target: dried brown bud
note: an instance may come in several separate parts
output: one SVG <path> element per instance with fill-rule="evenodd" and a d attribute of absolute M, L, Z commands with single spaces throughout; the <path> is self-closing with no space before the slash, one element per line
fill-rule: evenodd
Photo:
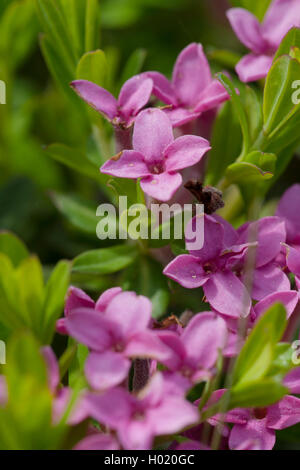
<path fill-rule="evenodd" d="M 209 215 L 224 207 L 224 204 L 222 192 L 216 188 L 209 186 L 203 186 L 201 182 L 197 181 L 190 180 L 183 186 L 192 193 L 195 198 L 202 204 L 204 205 L 204 212 Z"/>

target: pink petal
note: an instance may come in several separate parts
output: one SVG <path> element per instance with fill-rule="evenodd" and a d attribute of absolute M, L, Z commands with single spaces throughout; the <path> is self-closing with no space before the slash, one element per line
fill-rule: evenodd
<path fill-rule="evenodd" d="M 163 273 L 170 278 L 177 282 L 184 287 L 189 289 L 193 289 L 202 286 L 206 283 L 209 278 L 205 273 L 201 265 L 201 261 L 196 257 L 191 255 L 181 255 L 176 258 L 164 269 Z"/>
<path fill-rule="evenodd" d="M 151 71 L 143 74 L 151 79 L 153 83 L 153 93 L 158 99 L 167 104 L 177 105 L 177 101 L 175 93 L 173 88 L 170 82 L 165 76 L 158 72 Z"/>
<path fill-rule="evenodd" d="M 132 150 L 126 150 L 121 152 L 121 154 L 105 162 L 100 171 L 105 174 L 123 178 L 138 178 L 146 176 L 150 174 L 150 172 L 145 162 L 142 154 L 136 151 Z"/>
<path fill-rule="evenodd" d="M 223 226 L 224 230 L 224 238 L 223 243 L 224 241 L 224 247 L 227 248 L 231 247 L 236 244 L 236 243 L 238 239 L 238 234 L 236 230 L 232 227 L 232 225 L 220 216 L 216 214 L 215 213 L 212 217 L 219 223 Z"/>
<path fill-rule="evenodd" d="M 111 301 L 115 296 L 122 292 L 122 288 L 120 287 L 115 287 L 107 290 L 100 296 L 96 303 L 95 309 L 100 312 L 104 312 Z"/>
<path fill-rule="evenodd" d="M 49 387 L 52 392 L 55 392 L 60 382 L 60 374 L 59 369 L 58 362 L 54 353 L 51 347 L 50 346 L 46 346 L 41 349 L 41 351 L 43 356 L 45 360 L 47 365 L 48 379 Z"/>
<path fill-rule="evenodd" d="M 138 152 L 144 156 L 145 161 L 154 164 L 163 161 L 163 153 L 166 147 L 174 140 L 171 122 L 163 111 L 153 108 L 149 108 L 139 114 L 135 122 L 133 137 L 133 148 Z"/>
<path fill-rule="evenodd" d="M 207 140 L 197 136 L 189 135 L 184 135 L 186 136 L 179 137 L 166 148 L 164 153 L 166 160 L 165 167 L 167 171 L 177 171 L 194 165 L 199 162 L 202 158 L 211 148 L 209 143 Z"/>
<path fill-rule="evenodd" d="M 131 337 L 125 349 L 124 353 L 127 357 L 134 358 L 150 358 L 162 363 L 167 362 L 173 353 L 164 343 L 160 340 L 159 335 L 152 331 L 146 331 L 135 334 Z"/>
<path fill-rule="evenodd" d="M 273 57 L 266 55 L 262 55 L 248 54 L 242 58 L 239 62 L 236 67 L 236 71 L 239 77 L 242 82 L 253 82 L 261 79 L 266 77 L 272 65 Z"/>
<path fill-rule="evenodd" d="M 267 296 L 272 294 L 276 291 L 281 292 L 290 290 L 290 282 L 288 278 L 284 272 L 274 264 L 270 262 L 270 264 L 255 270 L 253 274 L 254 276 L 253 280 L 252 293 L 252 298 L 259 301 L 264 299 Z"/>
<path fill-rule="evenodd" d="M 267 41 L 265 41 L 262 35 L 262 30 L 261 25 L 256 17 L 250 12 L 242 8 L 232 8 L 227 11 L 227 17 L 235 33 L 241 42 L 249 49 L 253 52 L 258 54 L 263 53 L 267 51 L 269 46 Z"/>
<path fill-rule="evenodd" d="M 131 366 L 131 362 L 120 354 L 113 351 L 108 351 L 100 354 L 96 353 L 90 353 L 85 364 L 85 374 L 89 384 L 93 389 L 101 391 L 118 385 L 124 381 L 128 375 Z"/>
<path fill-rule="evenodd" d="M 205 214 L 204 217 L 204 247 L 200 250 L 195 250 L 191 251 L 191 254 L 198 257 L 199 261 L 204 264 L 210 262 L 218 261 L 218 259 L 224 247 L 224 227 L 222 223 L 221 223 L 213 217 Z M 197 219 L 193 218 L 189 223 L 186 228 L 186 232 L 191 233 L 194 226 L 194 231 L 195 231 Z M 190 229 L 190 225 L 192 226 Z"/>
<path fill-rule="evenodd" d="M 275 431 L 268 429 L 266 423 L 266 419 L 261 420 L 251 419 L 247 424 L 243 425 L 236 424 L 233 428 L 230 434 L 229 441 L 229 448 L 234 451 L 247 443 L 251 440 L 257 449 L 262 450 L 272 450 L 275 444 L 276 438 Z"/>
<path fill-rule="evenodd" d="M 82 450 L 80 451 L 87 450 L 120 450 L 120 446 L 116 440 L 111 435 L 98 433 L 89 436 L 80 441 L 74 448 L 74 450 Z"/>
<path fill-rule="evenodd" d="M 119 328 L 123 335 L 131 335 L 146 330 L 150 322 L 151 318 L 152 305 L 149 299 L 143 296 L 138 296 L 133 292 L 121 292 L 112 299 L 107 308 L 105 316 L 119 326 Z"/>
<path fill-rule="evenodd" d="M 207 283 L 203 287 L 207 300 L 214 309 L 223 314 L 234 318 L 245 317 L 249 314 L 251 307 L 251 299 L 247 290 L 243 283 L 238 279 L 239 278 L 230 271 L 224 272 L 219 271 L 213 274 Z"/>
<path fill-rule="evenodd" d="M 170 109 L 164 109 L 165 114 L 167 115 L 171 122 L 173 127 L 178 127 L 190 122 L 193 121 L 199 117 L 201 113 L 199 112 L 195 112 L 192 110 L 181 106 L 175 107 L 175 106 Z"/>
<path fill-rule="evenodd" d="M 215 108 L 222 104 L 224 102 L 230 99 L 230 97 L 226 90 L 221 83 L 217 80 L 213 80 L 206 88 L 199 97 L 197 105 L 194 111 L 202 113 Z"/>
<path fill-rule="evenodd" d="M 83 309 L 79 309 L 67 317 L 66 322 L 67 329 L 70 335 L 74 337 L 79 342 L 86 345 L 93 350 L 100 352 L 103 352 L 110 348 L 113 343 L 113 333 L 119 333 L 117 326 L 111 322 L 105 317 L 94 311 Z"/>
<path fill-rule="evenodd" d="M 290 247 L 286 245 L 287 259 L 287 264 L 288 268 L 291 272 L 297 276 L 300 276 L 300 251 L 299 251 L 292 247 Z"/>
<path fill-rule="evenodd" d="M 197 408 L 182 397 L 172 395 L 167 397 L 163 401 L 160 406 L 153 408 L 148 411 L 148 419 L 151 423 L 154 429 L 155 435 L 173 434 L 180 431 L 186 427 L 195 423 L 199 420 L 199 413 Z"/>
<path fill-rule="evenodd" d="M 158 330 L 157 334 L 159 338 L 170 350 L 170 356 L 164 361 L 164 365 L 166 365 L 170 370 L 175 371 L 180 369 L 186 357 L 186 350 L 184 345 L 180 337 L 175 333 L 168 331 L 163 330 L 163 331 Z"/>
<path fill-rule="evenodd" d="M 84 308 L 89 308 L 93 309 L 95 305 L 95 302 L 82 290 L 73 286 L 72 286 L 68 289 L 64 312 L 65 316 L 68 316 L 74 309 L 83 307 Z"/>
<path fill-rule="evenodd" d="M 290 393 L 295 394 L 300 394 L 300 367 L 297 367 L 288 373 L 284 379 L 283 384 L 288 388 Z"/>
<path fill-rule="evenodd" d="M 300 184 L 295 184 L 286 191 L 280 201 L 278 207 L 276 215 L 284 219 L 286 224 L 287 232 L 287 243 L 297 243 L 297 241 L 300 241 L 300 219 L 299 215 L 300 195 Z"/>
<path fill-rule="evenodd" d="M 152 426 L 148 421 L 147 417 L 144 417 L 137 420 L 133 419 L 128 422 L 125 426 L 120 426 L 118 430 L 118 436 L 123 447 L 127 450 L 150 450 L 152 446 L 153 438 L 154 438 Z"/>
<path fill-rule="evenodd" d="M 198 101 L 198 99 L 203 89 L 207 87 L 211 81 L 211 75 L 210 68 L 201 44 L 192 43 L 183 50 L 178 57 L 174 69 L 173 74 L 172 83 L 180 102 L 189 107 L 195 107 Z"/>
<path fill-rule="evenodd" d="M 126 426 L 129 422 L 134 411 L 135 405 L 137 400 L 126 390 L 120 387 L 117 387 L 100 394 L 93 393 L 89 393 L 86 398 L 90 411 L 90 416 L 92 417 L 101 423 L 115 430 L 122 426 Z"/>
<path fill-rule="evenodd" d="M 178 173 L 161 173 L 161 174 L 149 176 L 141 179 L 141 187 L 146 194 L 160 201 L 165 202 L 171 199 L 182 184 L 182 176 Z"/>
<path fill-rule="evenodd" d="M 293 26 L 300 27 L 300 6 L 298 0 L 274 0 L 271 4 L 268 10 L 264 20 L 262 30 L 264 36 L 273 47 L 275 49 L 278 47 L 282 39 Z"/>
<path fill-rule="evenodd" d="M 92 107 L 97 111 L 105 116 L 107 119 L 112 120 L 117 116 L 118 112 L 117 105 L 117 101 L 108 91 L 101 87 L 89 81 L 83 80 L 72 81 L 71 85 L 78 95 Z"/>
<path fill-rule="evenodd" d="M 274 260 L 279 254 L 282 248 L 281 243 L 284 243 L 286 239 L 286 231 L 284 223 L 279 217 L 266 217 L 256 222 L 250 224 L 240 237 L 238 243 L 241 244 L 256 241 L 258 241 L 258 247 L 256 251 L 256 267 L 260 267 L 265 265 Z M 253 233 L 254 240 L 251 239 Z"/>
<path fill-rule="evenodd" d="M 120 92 L 118 103 L 122 111 L 122 114 L 128 121 L 131 116 L 136 116 L 138 113 L 148 102 L 152 93 L 153 83 L 151 79 L 146 77 L 142 75 L 138 75 L 131 78 L 124 83 Z"/>
<path fill-rule="evenodd" d="M 266 297 L 254 306 L 254 311 L 257 319 L 273 305 L 276 303 L 280 303 L 284 305 L 287 313 L 287 318 L 289 318 L 293 313 L 297 305 L 299 300 L 299 294 L 295 291 L 288 291 L 284 292 L 276 292 Z"/>
<path fill-rule="evenodd" d="M 184 331 L 181 337 L 191 362 L 195 362 L 195 366 L 208 370 L 213 367 L 217 359 L 219 351 L 223 349 L 227 340 L 227 329 L 225 321 L 211 312 L 205 312 L 194 316 Z"/>
<path fill-rule="evenodd" d="M 267 426 L 272 429 L 281 430 L 292 426 L 300 422 L 300 399 L 293 396 L 286 395 L 281 401 L 276 404 L 269 407 L 267 417 Z"/>

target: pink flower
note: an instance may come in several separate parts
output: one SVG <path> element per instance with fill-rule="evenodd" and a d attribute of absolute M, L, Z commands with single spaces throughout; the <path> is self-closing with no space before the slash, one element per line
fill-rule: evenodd
<path fill-rule="evenodd" d="M 173 394 L 170 393 L 170 383 L 165 380 L 161 373 L 156 373 L 152 378 L 147 387 L 140 392 L 137 396 L 132 395 L 123 388 L 114 388 L 102 394 L 90 394 L 88 398 L 91 415 L 101 423 L 116 431 L 119 439 L 124 449 L 133 450 L 146 450 L 150 449 L 155 436 L 173 434 L 178 432 L 187 426 L 197 422 L 199 417 L 197 408 L 186 400 L 183 395 Z"/>
<path fill-rule="evenodd" d="M 165 111 L 171 120 L 174 127 L 180 126 L 197 118 L 204 112 L 215 108 L 225 101 L 229 99 L 229 95 L 219 81 L 212 78 L 209 65 L 204 53 L 201 44 L 192 43 L 183 50 L 178 57 L 173 72 L 172 82 L 170 82 L 161 74 L 157 72 L 147 72 L 143 75 L 152 79 L 154 84 L 153 93 L 158 99 L 171 106 L 170 110 L 166 109 Z"/>
<path fill-rule="evenodd" d="M 168 331 L 163 331 L 159 332 L 159 337 L 164 344 L 172 349 L 173 353 L 168 360 L 163 362 L 171 372 L 182 375 L 180 383 L 185 391 L 195 383 L 207 380 L 212 376 L 212 370 L 218 357 L 218 352 L 224 348 L 227 340 L 227 330 L 226 323 L 221 318 L 210 312 L 204 312 L 194 316 L 180 336 L 175 333 Z M 178 382 L 175 376 L 175 382 Z"/>
<path fill-rule="evenodd" d="M 204 247 L 198 251 L 190 251 L 190 255 L 180 255 L 167 266 L 164 270 L 164 274 L 188 289 L 203 287 L 206 298 L 214 310 L 225 315 L 235 318 L 248 315 L 251 307 L 251 299 L 244 285 L 239 278 L 233 271 L 235 264 L 248 248 L 247 244 L 237 244 L 238 236 L 235 230 L 224 220 L 219 217 L 205 215 L 204 224 Z M 193 219 L 192 224 L 196 221 Z"/>
<path fill-rule="evenodd" d="M 141 75 L 133 77 L 126 81 L 121 89 L 118 99 L 113 96 L 108 91 L 92 82 L 84 80 L 77 80 L 71 83 L 71 85 L 78 95 L 92 107 L 116 126 L 127 127 L 131 126 L 139 112 L 148 102 L 152 92 L 153 85 L 152 80 Z"/>
<path fill-rule="evenodd" d="M 272 64 L 274 54 L 279 46 L 283 38 L 293 26 L 300 27 L 300 5 L 298 0 L 274 0 L 266 13 L 263 23 L 261 24 L 255 16 L 247 10 L 240 8 L 235 8 L 228 10 L 227 15 L 232 27 L 240 41 L 252 52 L 245 56 L 237 65 L 236 70 L 241 81 L 246 82 L 254 81 L 266 77 Z"/>
<path fill-rule="evenodd" d="M 242 409 L 238 408 L 228 412 L 225 414 L 223 422 L 234 424 L 229 437 L 229 448 L 232 450 L 241 450 L 245 449 L 252 450 L 269 450 L 273 449 L 276 439 L 276 430 L 281 430 L 292 426 L 300 422 L 300 399 L 290 395 L 286 395 L 282 400 L 275 404 L 265 408 L 247 409 Z M 217 402 L 226 390 L 218 390 L 211 396 L 210 403 Z M 219 414 L 208 420 L 210 424 L 216 425 L 221 418 Z"/>
<path fill-rule="evenodd" d="M 130 358 L 149 358 L 161 361 L 169 356 L 170 352 L 159 339 L 156 332 L 149 330 L 152 306 L 150 300 L 143 296 L 138 296 L 132 292 L 120 292 L 116 294 L 116 290 L 110 290 L 101 296 L 94 308 L 77 308 L 71 311 L 66 318 L 66 328 L 69 334 L 81 343 L 89 347 L 91 351 L 85 364 L 85 372 L 88 382 L 94 389 L 101 390 L 118 385 L 125 380 L 128 375 L 131 365 Z"/>
<path fill-rule="evenodd" d="M 126 150 L 121 152 L 118 156 L 111 159 L 102 166 L 101 171 L 103 173 L 122 178 L 130 178 L 134 179 L 141 178 L 141 187 L 146 194 L 161 201 L 169 201 L 182 183 L 182 177 L 179 171 L 183 169 L 194 165 L 199 162 L 208 150 L 210 150 L 209 142 L 205 139 L 197 136 L 187 135 L 174 139 L 171 122 L 162 110 L 151 108 L 141 112 L 137 118 L 135 123 L 133 135 L 133 150 Z"/>

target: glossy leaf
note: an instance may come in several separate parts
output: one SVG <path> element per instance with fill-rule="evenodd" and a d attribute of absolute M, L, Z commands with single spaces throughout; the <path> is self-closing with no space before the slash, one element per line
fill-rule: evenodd
<path fill-rule="evenodd" d="M 136 248 L 134 246 L 124 245 L 118 245 L 118 246 L 89 251 L 82 254 L 75 258 L 73 265 L 73 271 L 76 273 L 92 274 L 96 275 L 113 273 L 121 270 L 127 267 L 135 261 L 137 254 Z"/>

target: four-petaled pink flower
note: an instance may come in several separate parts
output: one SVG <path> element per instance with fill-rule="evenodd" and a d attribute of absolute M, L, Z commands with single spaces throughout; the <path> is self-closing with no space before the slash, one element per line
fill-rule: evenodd
<path fill-rule="evenodd" d="M 183 50 L 178 57 L 173 72 L 173 76 L 171 82 L 164 76 L 158 72 L 146 72 L 142 75 L 149 77 L 153 80 L 153 94 L 159 99 L 168 105 L 170 105 L 170 109 L 166 109 L 165 111 L 171 120 L 174 127 L 180 126 L 197 118 L 204 112 L 215 108 L 230 98 L 225 89 L 217 79 L 213 79 L 208 62 L 206 58 L 201 44 L 192 43 Z"/>
<path fill-rule="evenodd" d="M 88 398 L 90 413 L 92 417 L 116 432 L 119 439 L 124 449 L 131 450 L 146 450 L 150 449 L 155 436 L 173 434 L 181 430 L 187 426 L 197 422 L 199 418 L 197 407 L 185 400 L 184 395 L 172 394 L 172 384 L 165 379 L 162 374 L 158 372 L 151 379 L 146 388 L 140 391 L 137 397 L 131 394 L 123 388 L 114 388 L 102 394 L 90 394 Z"/>
<path fill-rule="evenodd" d="M 258 20 L 251 12 L 242 8 L 234 8 L 227 11 L 227 15 L 232 27 L 239 39 L 252 52 L 243 58 L 237 65 L 236 70 L 241 81 L 246 82 L 254 81 L 266 77 L 271 66 L 275 52 L 279 46 L 282 39 L 293 26 L 300 27 L 300 4 L 298 0 L 274 0 L 268 10 L 262 24 Z"/>
<path fill-rule="evenodd" d="M 65 319 L 67 333 L 81 343 L 86 345 L 91 351 L 85 363 L 85 374 L 90 385 L 97 390 L 103 390 L 120 384 L 127 378 L 131 365 L 130 358 L 149 358 L 161 361 L 169 357 L 170 352 L 159 339 L 156 332 L 149 330 L 152 306 L 150 300 L 143 296 L 138 296 L 133 292 L 121 292 L 111 291 L 102 295 L 94 308 L 83 307 L 72 310 Z"/>
<path fill-rule="evenodd" d="M 202 249 L 197 251 L 192 251 L 187 255 L 180 255 L 167 266 L 164 270 L 164 274 L 177 282 L 184 287 L 191 289 L 203 287 L 206 298 L 215 311 L 234 318 L 248 315 L 251 307 L 251 298 L 246 288 L 239 278 L 233 271 L 240 258 L 248 248 L 248 244 L 237 244 L 238 236 L 235 230 L 224 220 L 217 216 L 212 216 L 204 215 L 204 245 Z M 190 222 L 193 224 L 195 219 Z"/>
<path fill-rule="evenodd" d="M 72 82 L 71 85 L 78 95 L 92 107 L 101 114 L 114 125 L 126 128 L 130 127 L 141 109 L 146 106 L 152 93 L 153 83 L 151 79 L 140 75 L 133 77 L 126 81 L 121 89 L 118 99 L 105 89 L 92 82 L 85 80 L 77 80 Z"/>
<path fill-rule="evenodd" d="M 137 118 L 135 123 L 133 135 L 133 150 L 125 150 L 105 163 L 101 168 L 101 172 L 110 175 L 123 178 L 131 178 L 136 179 L 141 178 L 141 187 L 146 194 L 160 201 L 169 201 L 182 183 L 182 177 L 179 171 L 183 169 L 194 165 L 200 161 L 205 154 L 210 148 L 209 142 L 205 139 L 197 136 L 187 135 L 174 139 L 171 122 L 164 112 L 158 109 L 151 108 L 141 112 Z"/>

